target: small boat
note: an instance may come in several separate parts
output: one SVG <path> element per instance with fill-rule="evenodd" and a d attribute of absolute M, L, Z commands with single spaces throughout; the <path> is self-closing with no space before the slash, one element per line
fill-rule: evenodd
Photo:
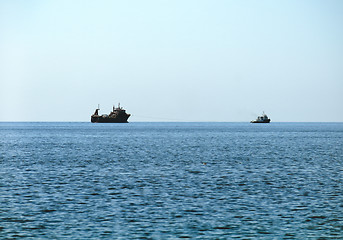
<path fill-rule="evenodd" d="M 126 110 L 121 107 L 119 102 L 117 109 L 113 105 L 113 110 L 108 116 L 107 114 L 99 115 L 99 111 L 100 109 L 98 105 L 98 107 L 95 111 L 93 115 L 91 115 L 91 122 L 94 123 L 127 123 L 128 121 L 127 122 L 128 118 L 132 115 L 126 113 Z"/>
<path fill-rule="evenodd" d="M 258 116 L 256 120 L 252 120 L 251 123 L 270 123 L 271 119 L 269 119 L 267 115 L 263 112 L 262 116 Z"/>

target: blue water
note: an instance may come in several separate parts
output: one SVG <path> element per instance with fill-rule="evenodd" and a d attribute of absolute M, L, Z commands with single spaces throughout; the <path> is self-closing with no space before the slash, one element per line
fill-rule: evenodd
<path fill-rule="evenodd" d="M 261 124 L 239 123 L 139 123 L 117 124 L 65 123 L 0 123 L 0 239 L 183 239 L 343 239 L 343 123 L 281 123 Z"/>

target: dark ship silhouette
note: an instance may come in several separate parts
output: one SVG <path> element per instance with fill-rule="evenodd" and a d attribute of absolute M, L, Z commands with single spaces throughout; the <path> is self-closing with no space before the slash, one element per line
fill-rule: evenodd
<path fill-rule="evenodd" d="M 107 114 L 99 115 L 100 106 L 99 108 L 99 105 L 92 116 L 91 114 L 91 122 L 94 123 L 128 123 L 128 119 L 131 115 L 132 114 L 127 114 L 125 110 L 121 107 L 119 102 L 117 109 L 113 105 L 113 110 L 108 116 Z"/>
<path fill-rule="evenodd" d="M 251 123 L 270 123 L 271 119 L 269 119 L 267 115 L 263 112 L 262 116 L 257 116 L 259 117 L 255 120 L 252 120 Z"/>

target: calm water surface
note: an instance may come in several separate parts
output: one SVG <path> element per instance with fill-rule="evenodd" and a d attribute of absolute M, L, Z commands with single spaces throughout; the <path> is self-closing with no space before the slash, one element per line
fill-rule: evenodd
<path fill-rule="evenodd" d="M 118 124 L 64 123 L 0 123 L 0 239 L 184 239 L 343 239 L 343 123 L 282 123 L 260 124 L 238 123 L 140 123 Z"/>

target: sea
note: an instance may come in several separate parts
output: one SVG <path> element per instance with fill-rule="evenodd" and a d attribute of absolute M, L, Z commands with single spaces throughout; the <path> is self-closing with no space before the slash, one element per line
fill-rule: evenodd
<path fill-rule="evenodd" d="M 262 124 L 207 122 L 135 122 L 124 124 L 95 124 L 83 122 L 0 122 L 0 239 L 343 239 L 343 123 L 278 123 Z"/>

